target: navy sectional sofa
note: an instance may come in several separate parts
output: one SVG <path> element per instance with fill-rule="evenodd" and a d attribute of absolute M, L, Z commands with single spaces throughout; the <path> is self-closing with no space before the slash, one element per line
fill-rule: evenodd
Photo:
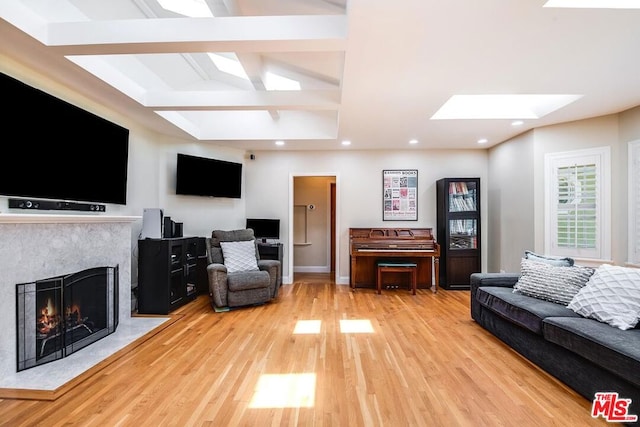
<path fill-rule="evenodd" d="M 598 321 L 582 317 L 565 306 L 513 292 L 513 288 L 520 275 L 516 273 L 473 273 L 470 278 L 471 317 L 479 324 L 526 358 L 573 389 L 588 400 L 593 401 L 596 392 L 617 392 L 620 398 L 632 399 L 628 413 L 640 417 L 640 327 L 628 330 L 623 330 Z M 640 421 L 626 424 L 640 425 Z"/>

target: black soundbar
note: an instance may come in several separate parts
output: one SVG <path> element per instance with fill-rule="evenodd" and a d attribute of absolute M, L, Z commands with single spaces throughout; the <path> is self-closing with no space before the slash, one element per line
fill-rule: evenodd
<path fill-rule="evenodd" d="M 66 210 L 81 211 L 104 212 L 106 211 L 106 205 L 90 203 L 80 203 L 61 201 L 52 201 L 29 199 L 8 199 L 9 208 L 27 209 L 46 210 Z"/>

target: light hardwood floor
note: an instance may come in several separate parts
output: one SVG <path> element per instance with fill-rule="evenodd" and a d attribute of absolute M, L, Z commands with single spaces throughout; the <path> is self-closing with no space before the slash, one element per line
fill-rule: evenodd
<path fill-rule="evenodd" d="M 284 285 L 277 300 L 266 305 L 215 314 L 204 295 L 171 315 L 177 320 L 133 349 L 119 353 L 107 366 L 75 385 L 55 401 L 0 399 L 0 426 L 350 426 L 599 426 L 612 424 L 590 417 L 591 403 L 525 360 L 471 320 L 468 291 L 419 290 L 415 296 L 405 289 L 385 290 L 379 296 L 374 289 L 359 289 L 352 293 L 348 286 L 332 284 L 328 275 L 297 275 L 294 285 Z M 371 330 L 344 330 L 351 326 L 369 326 Z"/>

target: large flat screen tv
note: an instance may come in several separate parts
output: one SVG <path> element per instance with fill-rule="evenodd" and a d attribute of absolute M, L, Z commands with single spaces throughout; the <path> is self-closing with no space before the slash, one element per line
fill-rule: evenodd
<path fill-rule="evenodd" d="M 2 128 L 5 135 L 0 160 L 0 195 L 33 198 L 87 202 L 109 203 L 125 205 L 127 198 L 128 148 L 129 130 L 0 72 L 0 90 L 6 107 L 1 116 Z"/>
<path fill-rule="evenodd" d="M 268 239 L 272 239 L 276 240 L 280 238 L 280 219 L 256 218 L 246 218 L 246 229 L 253 229 L 255 238 L 263 240 L 265 243 Z"/>
<path fill-rule="evenodd" d="M 242 164 L 233 162 L 178 153 L 177 155 L 176 174 L 176 195 L 189 195 L 215 197 L 236 198 L 241 198 Z"/>

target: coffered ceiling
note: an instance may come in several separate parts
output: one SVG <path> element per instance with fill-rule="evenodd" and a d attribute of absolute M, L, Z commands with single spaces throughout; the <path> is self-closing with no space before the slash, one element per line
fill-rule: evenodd
<path fill-rule="evenodd" d="M 179 0 L 179 7 L 193 6 L 192 11 L 179 10 L 167 0 L 1 0 L 0 5 L 0 54 L 34 69 L 50 79 L 135 120 L 142 125 L 171 136 L 249 150 L 487 148 L 535 127 L 615 113 L 640 105 L 640 9 L 543 8 L 546 0 L 447 0 Z M 562 96 L 555 105 L 546 98 L 536 105 L 508 106 L 507 112 L 499 111 L 485 95 L 502 95 L 501 101 L 512 101 L 515 94 L 539 101 L 542 95 Z M 452 101 L 473 100 L 477 109 L 462 118 L 442 118 Z M 496 112 L 492 119 L 484 115 Z"/>

